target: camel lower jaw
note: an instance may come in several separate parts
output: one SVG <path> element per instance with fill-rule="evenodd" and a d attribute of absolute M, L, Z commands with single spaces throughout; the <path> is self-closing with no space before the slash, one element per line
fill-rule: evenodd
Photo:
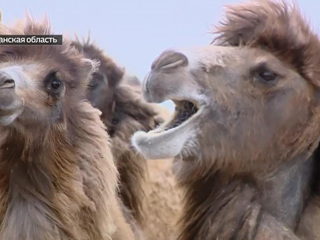
<path fill-rule="evenodd" d="M 3 126 L 4 127 L 9 125 L 14 122 L 15 119 L 20 115 L 22 111 L 21 112 L 17 112 L 11 115 L 5 116 L 0 117 L 0 126 Z"/>
<path fill-rule="evenodd" d="M 24 101 L 16 96 L 15 93 L 10 90 L 6 90 L 2 89 L 1 91 L 0 89 L 0 126 L 7 126 L 14 122 L 17 117 L 20 116 L 23 111 L 24 105 Z"/>
<path fill-rule="evenodd" d="M 204 109 L 200 107 L 196 113 L 189 118 L 178 125 L 173 127 L 168 127 L 174 123 L 177 116 L 176 112 L 172 118 L 172 119 L 153 130 L 148 132 L 139 131 L 134 134 L 132 138 L 132 144 L 138 151 L 140 153 L 149 159 L 159 159 L 172 158 L 178 156 L 184 149 L 185 143 L 192 141 L 196 136 L 197 129 L 199 126 L 199 122 L 197 121 L 203 110 Z"/>

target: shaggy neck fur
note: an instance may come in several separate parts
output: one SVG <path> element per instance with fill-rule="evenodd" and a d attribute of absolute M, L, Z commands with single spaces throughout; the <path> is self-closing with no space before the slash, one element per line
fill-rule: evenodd
<path fill-rule="evenodd" d="M 0 217 L 1 225 L 0 238 L 4 240 L 15 239 L 35 240 L 40 239 L 46 240 L 75 239 L 108 239 L 115 230 L 110 213 L 110 205 L 115 205 L 116 170 L 113 163 L 111 154 L 106 143 L 108 139 L 103 125 L 99 119 L 98 112 L 86 103 L 81 103 L 76 107 L 71 109 L 72 113 L 68 116 L 77 116 L 77 118 L 66 119 L 66 124 L 57 125 L 38 136 L 24 134 L 14 129 L 1 130 L 0 149 Z"/>
<path fill-rule="evenodd" d="M 297 226 L 304 206 L 307 199 L 304 197 L 310 195 L 308 187 L 314 174 L 313 170 L 315 162 L 314 156 L 309 158 L 305 156 L 300 156 L 296 159 L 283 164 L 278 171 L 268 178 L 260 179 L 255 179 L 251 176 L 239 175 L 231 176 L 226 172 L 217 172 L 200 177 L 196 180 L 184 181 L 178 180 L 185 194 L 184 201 L 184 212 L 180 219 L 180 233 L 179 240 L 216 239 L 297 239 L 293 233 Z M 282 230 L 277 231 L 281 226 L 285 226 L 291 230 L 286 233 Z M 276 235 L 265 235 L 273 232 Z M 264 231 L 269 228 L 273 231 Z M 277 223 L 280 223 L 278 228 Z"/>
<path fill-rule="evenodd" d="M 134 132 L 141 130 L 148 131 L 156 127 L 162 120 L 152 106 L 143 101 L 140 94 L 134 92 L 135 89 L 127 84 L 123 83 L 115 89 L 114 94 L 115 109 L 111 116 L 115 119 L 119 119 L 118 123 L 114 124 L 106 119 L 102 119 L 107 127 L 112 140 L 112 151 L 115 158 L 120 176 L 120 195 L 124 204 L 132 214 L 135 220 L 141 225 L 143 224 L 143 200 L 145 197 L 145 182 L 147 170 L 146 165 L 146 159 L 135 151 L 130 144 L 130 139 Z"/>
<path fill-rule="evenodd" d="M 141 130 L 148 131 L 156 127 L 162 119 L 157 118 L 158 113 L 153 110 L 153 106 L 142 100 L 140 87 L 139 83 L 133 86 L 126 81 L 124 69 L 119 66 L 97 46 L 91 43 L 89 38 L 86 42 L 75 41 L 72 43 L 79 51 L 92 60 L 96 59 L 100 61 L 99 70 L 106 78 L 108 82 L 108 90 L 97 94 L 90 98 L 92 93 L 88 93 L 90 101 L 102 112 L 101 119 L 106 126 L 112 141 L 112 151 L 119 173 L 119 194 L 123 204 L 122 208 L 128 221 L 134 229 L 135 227 L 135 220 L 141 227 L 144 223 L 143 214 L 143 201 L 145 197 L 145 182 L 147 169 L 146 168 L 146 161 L 144 157 L 133 150 L 130 144 L 130 139 L 134 132 Z"/>

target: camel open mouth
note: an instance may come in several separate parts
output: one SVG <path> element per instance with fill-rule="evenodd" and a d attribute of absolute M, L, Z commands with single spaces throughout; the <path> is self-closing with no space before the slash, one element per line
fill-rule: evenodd
<path fill-rule="evenodd" d="M 196 135 L 196 130 L 199 126 L 199 122 L 198 120 L 203 108 L 197 101 L 189 100 L 172 100 L 176 106 L 175 111 L 170 120 L 167 121 L 155 129 L 148 132 L 139 131 L 134 134 L 132 138 L 132 144 L 141 154 L 150 159 L 157 159 L 175 157 L 181 153 L 186 143 L 193 140 Z"/>
<path fill-rule="evenodd" d="M 165 125 L 165 130 L 169 130 L 175 128 L 179 126 L 196 114 L 199 109 L 196 105 L 196 104 L 190 101 L 186 100 L 177 101 L 173 100 L 173 101 L 175 104 L 175 112 L 172 119 L 166 124 Z"/>

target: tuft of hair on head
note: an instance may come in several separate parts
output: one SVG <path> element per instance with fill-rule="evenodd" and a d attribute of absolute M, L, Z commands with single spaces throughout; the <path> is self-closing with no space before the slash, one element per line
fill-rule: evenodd
<path fill-rule="evenodd" d="M 24 26 L 24 34 L 37 35 L 37 34 L 42 35 L 47 35 L 52 34 L 51 24 L 49 18 L 48 19 L 47 15 L 44 15 L 40 21 L 35 21 L 34 17 L 33 17 L 32 13 L 28 12 L 25 12 L 25 17 L 22 23 Z"/>
<path fill-rule="evenodd" d="M 214 32 L 217 35 L 211 44 L 217 45 L 238 46 L 246 46 L 256 48 L 260 48 L 270 52 L 292 67 L 300 74 L 314 85 L 320 88 L 320 43 L 319 39 L 302 15 L 297 6 L 293 3 L 289 4 L 283 1 L 263 0 L 251 1 L 226 7 L 225 17 L 216 28 Z"/>

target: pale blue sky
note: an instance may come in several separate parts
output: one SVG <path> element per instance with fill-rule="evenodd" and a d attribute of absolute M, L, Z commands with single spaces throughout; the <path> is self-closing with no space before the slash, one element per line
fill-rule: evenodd
<path fill-rule="evenodd" d="M 36 19 L 41 18 L 45 13 L 49 18 L 55 33 L 69 34 L 71 37 L 75 33 L 86 38 L 90 29 L 92 38 L 105 52 L 126 68 L 129 72 L 138 76 L 141 81 L 149 70 L 152 62 L 163 50 L 171 47 L 207 44 L 212 40 L 210 30 L 223 14 L 223 5 L 242 1 L 236 0 L 141 0 L 107 0 L 103 1 L 93 0 L 89 1 L 71 0 L 0 0 L 0 6 L 3 22 L 9 24 L 23 17 L 25 12 L 29 10 Z M 311 22 L 317 32 L 320 26 L 320 18 L 319 14 L 320 2 L 313 0 L 298 0 L 297 2 L 303 12 Z M 164 106 L 172 110 L 172 104 L 165 102 Z"/>

